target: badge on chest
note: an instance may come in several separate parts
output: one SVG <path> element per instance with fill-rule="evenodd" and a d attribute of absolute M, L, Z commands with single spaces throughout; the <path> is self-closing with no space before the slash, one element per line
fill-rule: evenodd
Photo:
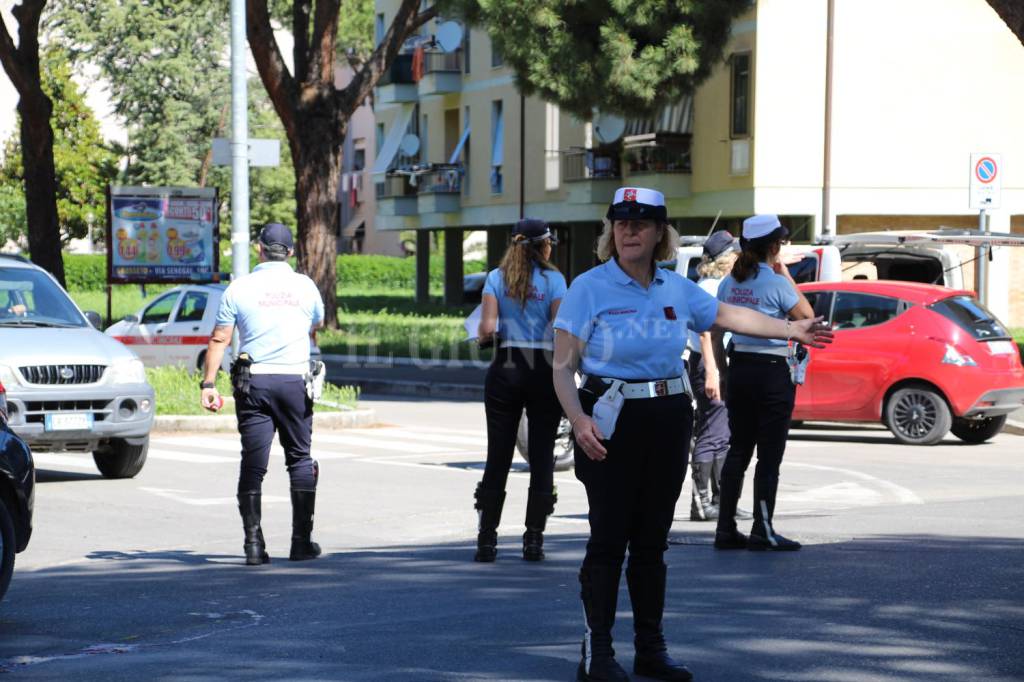
<path fill-rule="evenodd" d="M 663 308 L 665 317 L 665 319 L 670 320 L 677 320 L 676 313 L 673 306 L 667 306 Z"/>

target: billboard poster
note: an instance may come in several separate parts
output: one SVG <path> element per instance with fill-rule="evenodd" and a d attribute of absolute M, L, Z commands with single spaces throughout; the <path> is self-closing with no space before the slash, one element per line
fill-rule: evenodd
<path fill-rule="evenodd" d="M 213 282 L 219 280 L 219 228 L 217 212 L 217 190 L 213 188 L 137 187 L 112 187 L 108 195 L 108 282 L 112 284 Z"/>

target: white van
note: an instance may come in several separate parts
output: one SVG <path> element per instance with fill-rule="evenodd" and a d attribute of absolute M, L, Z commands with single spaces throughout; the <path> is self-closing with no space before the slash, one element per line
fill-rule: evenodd
<path fill-rule="evenodd" d="M 826 244 L 816 244 L 814 245 L 787 245 L 784 249 L 784 255 L 802 255 L 800 260 L 788 266 L 791 274 L 797 283 L 820 281 L 839 281 L 843 279 L 842 265 L 839 248 Z M 704 237 L 681 237 L 682 246 L 678 248 L 674 270 L 695 282 L 700 278 L 696 271 L 702 259 Z"/>

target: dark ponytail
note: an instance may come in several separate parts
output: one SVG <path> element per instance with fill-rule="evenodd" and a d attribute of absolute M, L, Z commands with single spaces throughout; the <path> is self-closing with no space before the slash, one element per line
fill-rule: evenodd
<path fill-rule="evenodd" d="M 731 274 L 736 282 L 741 283 L 749 279 L 757 277 L 760 264 L 768 261 L 769 256 L 780 247 L 786 236 L 783 227 L 768 235 L 752 240 L 740 238 L 741 250 L 733 267 Z"/>

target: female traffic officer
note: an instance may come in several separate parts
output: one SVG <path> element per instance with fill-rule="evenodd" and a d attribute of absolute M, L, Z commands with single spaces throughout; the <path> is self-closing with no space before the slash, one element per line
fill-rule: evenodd
<path fill-rule="evenodd" d="M 798 550 L 801 545 L 776 533 L 772 523 L 781 463 L 785 448 L 796 391 L 789 364 L 791 350 L 786 340 L 759 338 L 737 334 L 732 337 L 726 400 L 731 438 L 730 447 L 722 473 L 720 509 L 715 544 L 717 549 Z M 720 285 L 718 297 L 720 301 L 763 313 L 781 321 L 789 319 L 804 321 L 813 318 L 813 309 L 795 284 L 781 258 L 781 249 L 789 234 L 776 215 L 757 215 L 744 221 L 741 239 L 742 250 L 730 274 Z M 734 515 L 742 490 L 744 476 L 756 446 L 757 456 L 754 483 L 754 520 L 749 538 L 738 531 Z"/>
<path fill-rule="evenodd" d="M 498 346 L 485 380 L 485 409 L 487 421 L 488 449 L 484 475 L 475 492 L 479 521 L 476 562 L 493 562 L 496 557 L 497 531 L 505 498 L 505 485 L 513 456 L 519 422 L 525 408 L 529 424 L 530 484 L 523 541 L 523 558 L 532 561 L 543 560 L 543 537 L 547 516 L 553 512 L 556 499 L 553 483 L 553 449 L 561 411 L 552 383 L 550 356 L 552 349 L 551 322 L 566 291 L 566 280 L 549 261 L 553 244 L 557 243 L 547 224 L 541 220 L 523 219 L 514 226 L 512 240 L 498 268 L 488 274 L 483 291 L 479 336 L 482 341 L 496 339 Z"/>
<path fill-rule="evenodd" d="M 813 319 L 791 325 L 747 309 L 721 303 L 679 274 L 655 267 L 656 261 L 674 257 L 678 235 L 668 223 L 663 194 L 646 188 L 619 188 L 607 213 L 604 231 L 598 242 L 598 257 L 605 262 L 578 277 L 567 292 L 556 319 L 554 381 L 559 400 L 574 429 L 576 474 L 587 490 L 591 533 L 580 573 L 581 593 L 587 626 L 577 678 L 581 680 L 629 680 L 615 660 L 611 634 L 615 616 L 621 567 L 628 547 L 627 582 L 634 615 L 635 673 L 663 680 L 691 680 L 692 674 L 668 656 L 662 626 L 667 571 L 662 557 L 685 473 L 693 410 L 681 359 L 689 328 L 700 333 L 714 326 L 762 337 L 795 338 L 815 346 L 829 337 Z M 583 373 L 583 383 L 578 391 L 573 376 L 578 367 Z"/>
<path fill-rule="evenodd" d="M 692 487 L 690 521 L 710 521 L 718 518 L 720 472 L 729 448 L 728 416 L 722 399 L 721 378 L 725 376 L 724 354 L 715 355 L 710 331 L 699 335 L 691 331 L 687 368 L 696 403 L 696 416 L 694 426 L 694 442 L 691 460 Z M 704 242 L 702 258 L 697 270 L 699 276 L 698 287 L 716 298 L 720 282 L 731 270 L 739 247 L 734 237 L 725 229 L 714 233 Z"/>

